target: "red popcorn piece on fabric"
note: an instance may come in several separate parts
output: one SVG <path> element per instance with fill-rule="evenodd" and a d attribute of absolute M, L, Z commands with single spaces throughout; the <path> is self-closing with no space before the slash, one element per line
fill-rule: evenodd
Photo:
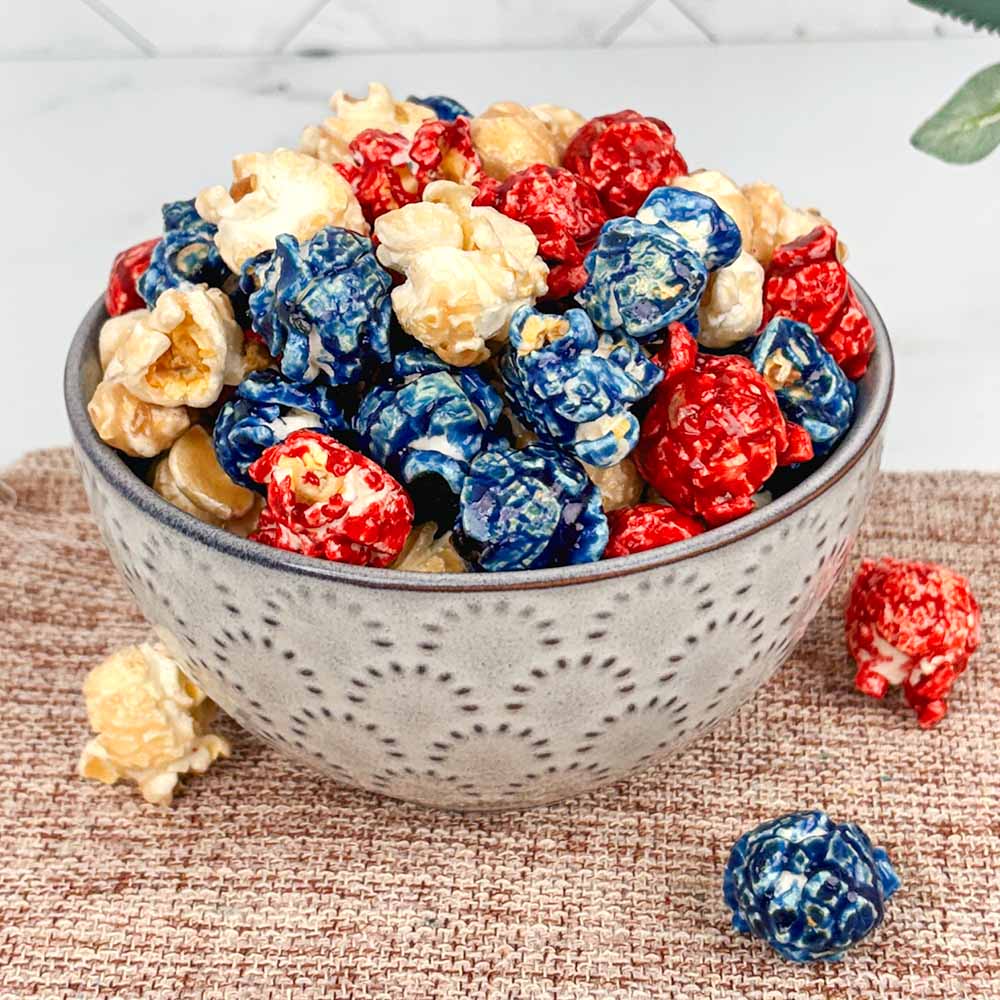
<path fill-rule="evenodd" d="M 706 529 L 700 522 L 667 505 L 655 504 L 642 504 L 635 506 L 616 509 L 608 513 L 609 540 L 602 558 L 607 559 L 619 557 L 660 547 L 698 535 Z"/>
<path fill-rule="evenodd" d="M 493 204 L 503 214 L 528 226 L 538 239 L 539 253 L 549 265 L 547 298 L 558 299 L 573 294 L 583 286 L 588 276 L 582 262 L 596 241 L 601 227 L 607 219 L 598 194 L 590 184 L 569 170 L 541 164 L 535 164 L 508 177 L 498 188 Z"/>
<path fill-rule="evenodd" d="M 702 518 L 713 527 L 750 513 L 755 508 L 753 496 L 778 466 L 810 460 L 813 454 L 811 439 L 805 431 L 786 422 L 774 393 L 745 357 L 698 354 L 693 366 L 676 370 L 655 390 L 653 402 L 643 422 L 639 442 L 633 455 L 641 475 L 667 500 L 684 513 Z M 684 339 L 677 330 L 670 336 L 678 351 L 684 351 Z M 684 355 L 677 365 L 689 363 Z"/>
<path fill-rule="evenodd" d="M 267 501 L 251 539 L 271 546 L 319 558 L 380 568 L 390 565 L 400 553 L 413 524 L 413 504 L 399 483 L 376 463 L 329 437 L 307 429 L 291 433 L 284 441 L 267 449 L 248 469 L 250 477 L 267 487 Z"/>
<path fill-rule="evenodd" d="M 139 279 L 149 266 L 153 250 L 160 238 L 153 238 L 126 249 L 117 254 L 113 261 L 105 294 L 105 307 L 109 316 L 117 316 L 136 309 L 144 308 L 146 304 L 137 290 L 137 284 Z"/>
<path fill-rule="evenodd" d="M 837 232 L 829 225 L 821 225 L 798 239 L 777 248 L 767 269 L 764 288 L 764 309 L 761 330 L 778 314 L 809 325 L 824 347 L 834 358 L 849 378 L 856 380 L 864 374 L 875 346 L 875 335 L 871 322 L 864 313 L 849 281 L 847 272 L 837 255 Z"/>
<path fill-rule="evenodd" d="M 654 188 L 668 184 L 676 177 L 688 173 L 687 165 L 682 155 L 676 150 L 674 134 L 668 125 L 660 119 L 644 116 L 633 110 L 624 110 L 616 113 L 597 117 L 585 123 L 573 137 L 564 155 L 563 166 L 590 183 L 598 191 L 609 218 L 636 214 L 647 196 Z"/>
<path fill-rule="evenodd" d="M 907 703 L 915 710 L 920 727 L 928 728 L 936 724 L 947 712 L 946 696 L 979 644 L 980 611 L 966 578 L 936 564 L 883 558 L 878 561 L 863 561 L 855 578 L 845 614 L 847 646 L 857 666 L 855 685 L 860 692 L 882 699 L 891 686 L 902 685 Z"/>

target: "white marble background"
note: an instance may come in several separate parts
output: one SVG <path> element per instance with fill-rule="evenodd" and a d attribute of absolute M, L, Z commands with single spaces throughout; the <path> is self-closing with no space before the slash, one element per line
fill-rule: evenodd
<path fill-rule="evenodd" d="M 0 178 L 4 231 L 0 259 L 5 371 L 0 466 L 24 450 L 67 441 L 60 386 L 62 357 L 80 316 L 102 289 L 113 253 L 159 230 L 159 205 L 225 179 L 232 153 L 294 143 L 302 126 L 324 116 L 327 97 L 340 86 L 358 94 L 370 79 L 383 79 L 397 92 L 451 93 L 475 109 L 499 99 L 569 104 L 589 115 L 631 106 L 669 119 L 692 166 L 719 167 L 743 181 L 760 177 L 778 184 L 792 202 L 819 205 L 837 224 L 851 248 L 850 267 L 876 300 L 893 334 L 899 373 L 885 459 L 888 468 L 1000 468 L 1000 284 L 998 253 L 1000 154 L 973 167 L 947 167 L 909 148 L 912 128 L 971 72 L 1000 58 L 1000 41 L 950 26 L 900 0 L 754 0 L 539 3 L 352 2 L 184 0 L 38 0 L 32 5 L 7 3 L 0 35 Z"/>

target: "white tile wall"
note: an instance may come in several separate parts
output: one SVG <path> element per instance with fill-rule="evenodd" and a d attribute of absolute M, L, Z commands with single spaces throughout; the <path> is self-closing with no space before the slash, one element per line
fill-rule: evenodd
<path fill-rule="evenodd" d="M 154 55 L 166 56 L 445 50 L 480 48 L 622 46 L 727 42 L 925 38 L 968 35 L 971 30 L 912 6 L 907 0 L 463 0 L 220 0 L 3 0 L 0 58 L 75 58 Z"/>

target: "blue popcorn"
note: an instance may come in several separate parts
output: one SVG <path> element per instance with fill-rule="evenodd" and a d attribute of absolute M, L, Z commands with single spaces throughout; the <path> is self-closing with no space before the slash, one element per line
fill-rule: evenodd
<path fill-rule="evenodd" d="M 760 825 L 740 838 L 732 849 L 725 871 L 723 888 L 726 903 L 733 912 L 733 929 L 763 939 L 783 957 L 793 961 L 836 960 L 880 925 L 885 903 L 901 884 L 884 849 L 874 848 L 863 830 L 853 823 L 835 824 L 822 810 L 790 814 Z"/>
<path fill-rule="evenodd" d="M 712 271 L 732 263 L 740 253 L 743 238 L 736 223 L 710 196 L 678 187 L 664 186 L 652 190 L 637 213 L 636 218 L 643 223 L 665 225 L 678 234 L 703 260 L 707 269 Z"/>
<path fill-rule="evenodd" d="M 391 312 L 389 294 L 392 284 L 390 274 L 377 263 L 370 240 L 346 229 L 327 226 L 302 246 L 293 235 L 278 235 L 275 250 L 264 252 L 245 262 L 239 285 L 248 294 L 252 328 L 264 338 L 272 355 L 281 357 L 281 372 L 292 382 L 310 382 L 324 374 L 334 386 L 358 382 L 372 365 L 391 360 L 388 337 Z"/>
<path fill-rule="evenodd" d="M 461 491 L 470 463 L 496 436 L 493 431 L 503 408 L 502 398 L 475 369 L 450 367 L 430 350 L 420 347 L 399 354 L 393 361 L 389 378 L 373 386 L 363 398 L 354 425 L 368 454 L 409 486 L 425 476 L 440 476 L 454 495 Z"/>
<path fill-rule="evenodd" d="M 832 356 L 820 343 L 808 325 L 785 317 L 775 317 L 755 341 L 749 359 L 775 392 L 781 408 L 787 419 L 804 427 L 812 439 L 816 456 L 826 455 L 846 432 L 853 421 L 856 387 L 846 376 Z"/>
<path fill-rule="evenodd" d="M 437 118 L 443 121 L 453 121 L 460 116 L 471 118 L 471 114 L 467 108 L 455 99 L 442 95 L 433 95 L 421 98 L 411 95 L 406 99 L 410 102 L 418 104 L 428 108 L 433 111 Z"/>
<path fill-rule="evenodd" d="M 525 570 L 600 560 L 608 540 L 608 524 L 602 508 L 601 495 L 580 464 L 548 444 L 535 443 L 517 452 L 505 444 L 479 454 L 471 465 L 462 489 L 454 537 L 457 550 L 479 571 Z"/>
<path fill-rule="evenodd" d="M 224 404 L 216 419 L 213 432 L 213 443 L 219 463 L 233 481 L 261 492 L 266 489 L 248 476 L 248 468 L 266 449 L 282 441 L 295 430 L 310 428 L 340 438 L 349 427 L 333 388 L 321 381 L 310 385 L 298 385 L 291 383 L 275 370 L 262 370 L 247 375 L 237 387 L 235 396 Z"/>
<path fill-rule="evenodd" d="M 682 237 L 668 227 L 625 217 L 610 220 L 602 227 L 597 244 L 583 261 L 589 278 L 576 297 L 596 326 L 604 330 L 621 330 L 640 341 L 652 339 L 672 321 L 690 322 L 705 289 L 708 273 L 704 262 Z"/>
<path fill-rule="evenodd" d="M 639 421 L 627 407 L 646 397 L 663 378 L 663 371 L 647 358 L 635 339 L 605 332 L 599 335 L 583 309 L 571 309 L 562 315 L 544 314 L 526 305 L 515 312 L 499 369 L 517 417 L 541 439 L 568 450 L 582 461 L 601 468 L 617 464 L 634 448 L 639 436 Z"/>

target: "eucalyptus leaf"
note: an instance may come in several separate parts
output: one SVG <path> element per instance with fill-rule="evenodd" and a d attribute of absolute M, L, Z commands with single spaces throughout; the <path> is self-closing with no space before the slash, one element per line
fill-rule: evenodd
<path fill-rule="evenodd" d="M 1000 32 L 1000 4 L 995 0 L 910 0 L 914 5 L 952 18 L 977 28 L 996 32 Z"/>
<path fill-rule="evenodd" d="M 1000 144 L 1000 64 L 995 64 L 975 74 L 931 117 L 918 128 L 911 138 L 912 144 L 918 149 L 950 163 L 965 164 L 980 160 Z"/>

